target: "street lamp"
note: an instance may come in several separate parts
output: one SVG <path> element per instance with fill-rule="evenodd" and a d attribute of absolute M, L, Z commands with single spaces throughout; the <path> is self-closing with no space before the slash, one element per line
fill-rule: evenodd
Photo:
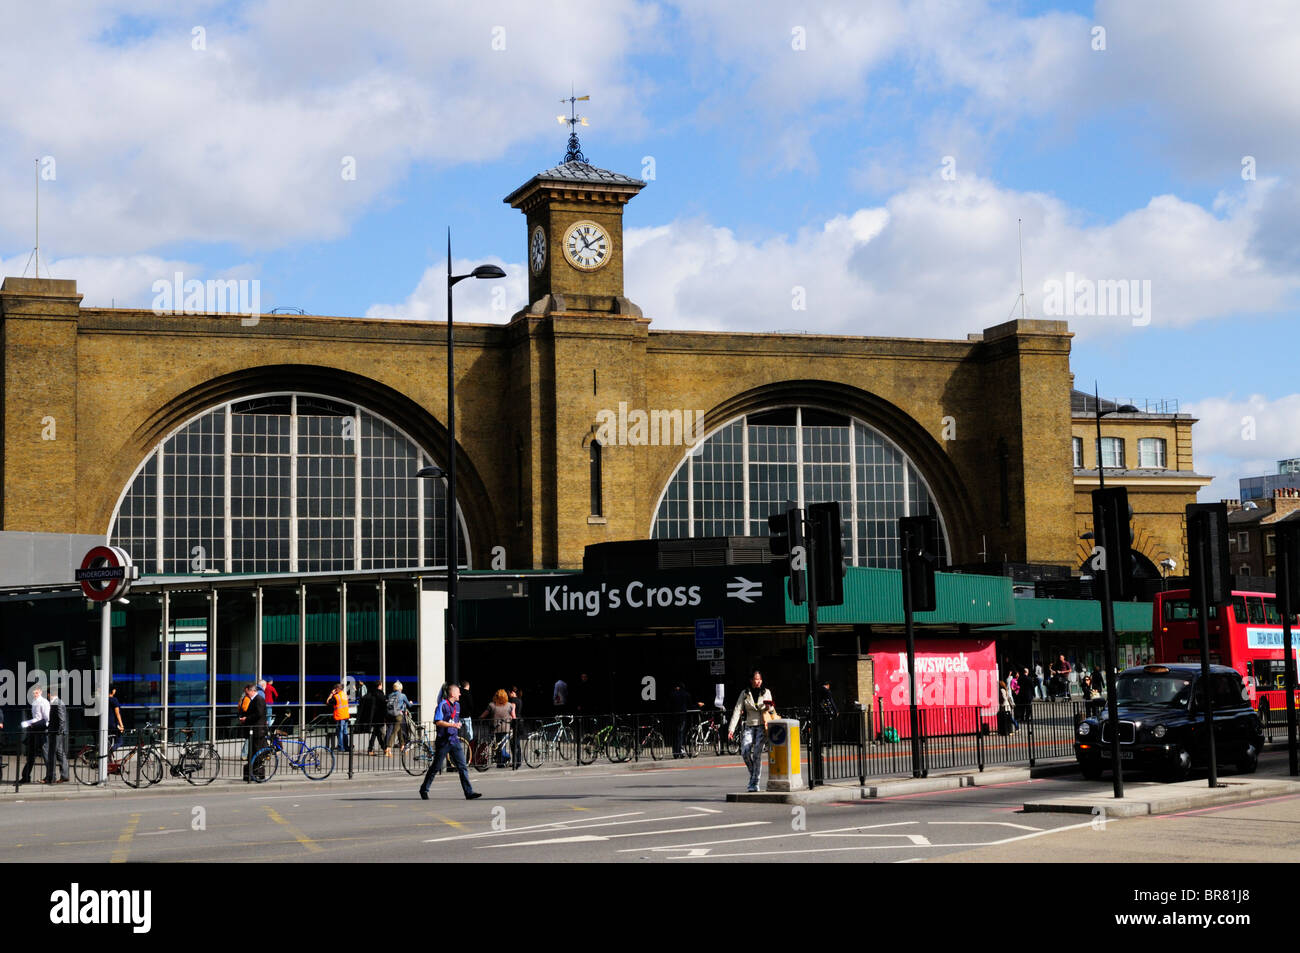
<path fill-rule="evenodd" d="M 467 274 L 453 276 L 450 233 L 448 228 L 447 247 L 447 415 L 448 439 L 446 469 L 431 466 L 421 468 L 416 475 L 422 478 L 445 478 L 447 483 L 446 539 L 448 596 L 445 630 L 450 646 L 449 682 L 458 682 L 459 647 L 456 621 L 458 572 L 458 528 L 455 473 L 456 465 L 455 392 L 452 286 L 467 278 L 493 279 L 506 277 L 504 270 L 495 265 L 480 265 Z"/>
<path fill-rule="evenodd" d="M 1101 429 L 1100 425 L 1102 417 L 1117 413 L 1138 413 L 1138 408 L 1130 404 L 1118 405 L 1103 413 L 1100 409 L 1100 403 L 1096 380 L 1094 386 L 1094 403 L 1096 426 L 1096 446 L 1099 487 L 1104 489 L 1104 469 L 1102 461 Z"/>

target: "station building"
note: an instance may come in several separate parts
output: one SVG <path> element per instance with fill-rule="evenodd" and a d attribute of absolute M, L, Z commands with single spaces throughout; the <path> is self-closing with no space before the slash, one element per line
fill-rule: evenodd
<path fill-rule="evenodd" d="M 623 288 L 623 214 L 646 183 L 572 159 L 531 178 L 505 198 L 524 218 L 530 304 L 504 324 L 455 324 L 457 512 L 448 515 L 445 485 L 414 473 L 447 460 L 447 329 L 444 323 L 309 315 L 183 314 L 83 306 L 74 280 L 6 278 L 0 288 L 0 562 L 0 667 L 97 666 L 98 624 L 56 565 L 69 538 L 127 548 L 142 574 L 129 603 L 115 608 L 112 677 L 127 708 L 173 724 L 224 724 L 246 680 L 272 674 L 283 702 L 311 718 L 337 680 L 402 681 L 417 702 L 441 681 L 446 519 L 456 519 L 462 566 L 515 590 L 465 592 L 462 669 L 481 693 L 514 682 L 541 704 L 555 678 L 591 669 L 603 695 L 595 704 L 620 707 L 650 669 L 694 684 L 741 683 L 747 664 L 796 663 L 803 645 L 788 611 L 730 626 L 724 677 L 691 655 L 689 628 L 651 613 L 600 626 L 578 619 L 558 628 L 518 614 L 524 587 L 581 568 L 588 547 L 617 540 L 722 540 L 766 535 L 768 516 L 790 502 L 840 501 L 846 560 L 856 571 L 897 566 L 896 519 L 933 512 L 950 565 L 1021 564 L 1079 571 L 1081 465 L 1067 438 L 1081 426 L 1071 406 L 1070 331 L 1061 321 L 1014 320 L 953 340 L 807 334 L 657 331 Z M 868 614 L 826 630 L 845 659 L 869 654 L 872 639 L 897 634 L 892 616 Z M 973 625 L 1017 625 L 1005 607 L 998 618 L 935 620 L 950 635 L 968 637 Z M 1153 551 L 1183 552 L 1175 519 L 1154 528 Z M 1196 480 L 1159 488 L 1165 510 L 1173 492 L 1194 500 Z M 1178 431 L 1178 470 L 1191 472 L 1190 443 Z"/>

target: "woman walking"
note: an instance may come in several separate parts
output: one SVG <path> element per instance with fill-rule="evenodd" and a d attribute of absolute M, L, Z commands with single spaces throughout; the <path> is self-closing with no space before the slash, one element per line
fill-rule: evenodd
<path fill-rule="evenodd" d="M 757 792 L 764 752 L 767 743 L 765 722 L 776 716 L 771 691 L 763 688 L 761 672 L 755 669 L 751 675 L 750 686 L 742 692 L 735 705 L 729 724 L 728 739 L 733 739 L 737 725 L 743 714 L 744 722 L 741 747 L 742 757 L 750 772 L 747 792 Z"/>

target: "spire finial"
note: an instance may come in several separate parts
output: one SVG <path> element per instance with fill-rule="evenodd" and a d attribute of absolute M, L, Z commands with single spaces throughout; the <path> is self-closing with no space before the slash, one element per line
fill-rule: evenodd
<path fill-rule="evenodd" d="M 579 97 L 575 96 L 571 86 L 571 96 L 560 101 L 564 103 L 569 103 L 571 108 L 571 114 L 568 118 L 560 114 L 556 119 L 562 124 L 567 123 L 571 126 L 567 149 L 563 161 L 564 163 L 575 162 L 587 163 L 587 159 L 581 150 L 576 128 L 579 125 L 585 126 L 589 125 L 587 118 L 576 116 L 576 101 L 589 101 L 590 95 Z"/>

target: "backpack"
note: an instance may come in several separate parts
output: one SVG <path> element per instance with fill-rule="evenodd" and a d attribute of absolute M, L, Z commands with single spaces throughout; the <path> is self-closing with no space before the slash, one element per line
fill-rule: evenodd
<path fill-rule="evenodd" d="M 402 709 L 401 702 L 401 694 L 395 690 L 387 697 L 387 714 L 395 718 L 399 717 Z"/>

